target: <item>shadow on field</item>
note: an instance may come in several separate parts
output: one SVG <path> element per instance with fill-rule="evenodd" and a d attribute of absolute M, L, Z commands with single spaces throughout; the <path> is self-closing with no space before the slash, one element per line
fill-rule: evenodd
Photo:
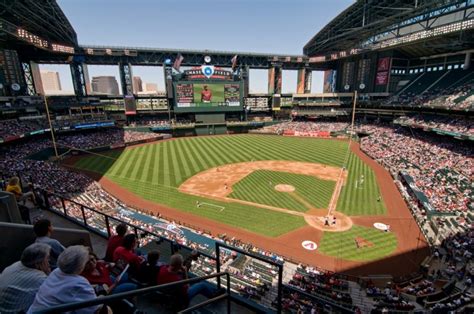
<path fill-rule="evenodd" d="M 420 243 L 420 247 L 413 250 L 392 256 L 386 257 L 377 261 L 369 262 L 359 266 L 354 266 L 347 268 L 337 267 L 337 260 L 336 263 L 336 269 L 341 273 L 352 276 L 356 276 L 389 275 L 395 277 L 400 277 L 412 273 L 420 271 L 421 264 L 430 253 L 430 250 L 426 244 L 427 243 Z"/>

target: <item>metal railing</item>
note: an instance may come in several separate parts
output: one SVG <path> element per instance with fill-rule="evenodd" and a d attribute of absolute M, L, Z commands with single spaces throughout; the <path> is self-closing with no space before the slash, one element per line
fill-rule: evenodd
<path fill-rule="evenodd" d="M 282 292 L 283 282 L 282 284 L 283 276 L 283 264 L 275 262 L 263 257 L 241 249 L 224 244 L 216 241 L 215 243 L 216 261 L 216 270 L 219 274 L 221 266 L 220 254 L 221 248 L 227 249 L 228 250 L 237 252 L 266 263 L 278 268 L 278 284 L 277 289 L 278 287 L 277 300 L 277 313 L 282 313 Z M 217 278 L 217 282 L 219 289 L 221 285 L 220 278 Z M 226 283 L 229 285 L 229 282 Z"/>
<path fill-rule="evenodd" d="M 111 227 L 111 221 L 127 225 L 139 239 L 140 235 L 153 237 L 158 242 L 166 242 L 170 245 L 170 249 L 172 253 L 176 252 L 180 248 L 184 248 L 190 251 L 194 250 L 193 248 L 177 243 L 177 242 L 137 226 L 131 223 L 126 222 L 122 220 L 72 200 L 66 199 L 59 195 L 43 190 L 42 192 L 46 207 L 57 214 L 70 221 L 81 225 L 86 229 L 105 238 L 109 238 L 112 236 Z M 99 216 L 104 217 L 104 220 L 106 232 L 104 232 L 90 225 L 87 221 L 85 210 L 90 211 Z M 80 209 L 82 221 L 77 217 L 69 214 L 65 201 L 76 205 Z M 54 197 L 59 199 L 62 208 L 62 212 L 53 208 L 50 203 L 50 197 Z M 199 251 L 199 254 L 211 259 L 215 259 L 215 257 L 203 251 Z"/>
<path fill-rule="evenodd" d="M 158 245 L 163 241 L 169 244 L 171 253 L 173 254 L 183 249 L 190 252 L 194 249 L 185 245 L 180 244 L 175 241 L 139 227 L 133 224 L 112 216 L 59 195 L 45 190 L 40 190 L 42 194 L 47 208 L 55 213 L 72 222 L 81 225 L 86 229 L 102 237 L 107 238 L 112 235 L 111 226 L 112 221 L 125 224 L 131 229 L 138 238 L 140 235 L 153 237 Z M 252 253 L 239 248 L 228 245 L 219 241 L 215 241 L 215 256 L 198 249 L 200 255 L 216 261 L 216 272 L 221 274 L 221 249 L 232 251 L 245 255 L 271 265 L 278 269 L 277 303 L 277 312 L 281 314 L 282 308 L 283 282 L 283 263 L 276 262 L 263 255 Z M 105 232 L 97 228 L 90 225 L 87 220 L 92 218 L 86 218 L 86 211 L 90 211 L 99 216 L 103 217 L 105 225 Z M 320 303 L 327 303 L 334 307 L 344 311 L 348 310 L 345 304 L 338 304 L 334 301 L 319 295 L 309 294 L 305 295 Z M 80 218 L 69 213 L 66 202 L 73 204 L 80 209 Z M 59 210 L 50 205 L 50 196 L 58 199 Z M 351 280 L 358 282 L 360 280 L 353 280 L 360 278 L 338 274 L 342 279 Z M 284 286 L 296 292 L 302 293 L 300 290 L 290 286 Z M 217 282 L 219 289 L 221 285 L 220 277 L 217 277 Z M 229 279 L 226 284 L 230 284 Z M 328 273 L 334 274 L 332 271 Z"/>
<path fill-rule="evenodd" d="M 135 290 L 102 297 L 87 301 L 71 303 L 48 308 L 46 309 L 34 312 L 40 314 L 55 313 L 59 313 L 100 305 L 106 305 L 129 298 L 133 297 L 161 291 L 161 290 L 187 284 L 191 284 L 210 279 L 215 278 L 219 279 L 223 276 L 225 276 L 227 281 L 226 293 L 207 300 L 187 308 L 177 313 L 186 313 L 203 307 L 225 299 L 227 300 L 227 313 L 230 313 L 231 309 L 231 299 L 230 280 L 230 276 L 228 272 L 219 272 L 210 275 L 188 279 L 180 281 Z"/>

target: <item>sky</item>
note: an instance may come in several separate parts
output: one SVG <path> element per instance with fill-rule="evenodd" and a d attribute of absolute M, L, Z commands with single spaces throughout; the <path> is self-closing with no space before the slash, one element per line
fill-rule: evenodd
<path fill-rule="evenodd" d="M 343 10 L 355 1 L 352 0 L 183 0 L 56 0 L 76 31 L 79 43 L 85 45 L 95 45 L 210 50 L 270 53 L 279 54 L 302 54 L 303 46 L 323 27 Z M 141 77 L 144 82 L 157 83 L 159 89 L 164 89 L 163 72 L 162 67 L 133 67 L 133 74 Z M 250 92 L 267 92 L 267 71 L 250 70 Z M 41 68 L 60 72 L 61 83 L 64 90 L 72 92 L 72 82 L 68 66 L 42 65 Z M 283 92 L 296 92 L 296 71 L 283 71 L 282 86 Z M 118 80 L 118 66 L 89 66 L 90 78 L 97 75 L 116 75 Z M 322 91 L 322 72 L 313 72 L 312 92 Z"/>

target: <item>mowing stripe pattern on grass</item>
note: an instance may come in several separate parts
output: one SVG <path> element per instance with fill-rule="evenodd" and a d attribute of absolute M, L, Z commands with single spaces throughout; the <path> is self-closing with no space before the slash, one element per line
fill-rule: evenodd
<path fill-rule="evenodd" d="M 325 232 L 318 248 L 321 253 L 338 258 L 356 261 L 367 261 L 381 258 L 390 254 L 396 250 L 397 242 L 395 235 L 389 232 L 384 232 L 376 229 L 354 225 L 350 230 L 343 232 Z M 366 243 L 357 249 L 356 239 Z"/>
<path fill-rule="evenodd" d="M 373 170 L 359 158 L 355 154 L 351 153 L 349 159 L 347 168 L 349 172 L 345 186 L 343 186 L 337 204 L 336 210 L 350 216 L 377 215 L 382 215 L 386 213 L 386 208 L 382 198 L 378 199 L 380 195 L 380 191 Z"/>
<path fill-rule="evenodd" d="M 75 167 L 104 175 L 121 186 L 148 200 L 209 218 L 224 223 L 267 236 L 275 237 L 305 225 L 304 220 L 300 217 L 236 203 L 219 202 L 178 192 L 179 185 L 192 176 L 207 169 L 231 163 L 264 160 L 281 160 L 310 162 L 342 167 L 347 149 L 347 142 L 318 139 L 257 135 L 234 135 L 227 136 L 182 138 L 170 141 L 165 141 L 119 151 L 113 151 L 105 153 L 108 158 L 95 155 L 86 156 L 76 162 Z M 333 190 L 333 184 L 319 182 L 310 188 L 301 175 L 295 181 L 294 186 L 301 184 L 303 190 L 297 188 L 298 195 L 317 207 L 326 207 L 328 190 Z M 375 188 L 360 189 L 344 194 L 346 199 L 343 206 L 344 212 L 361 208 L 362 204 L 378 197 L 378 191 L 375 184 Z M 362 171 L 368 181 L 373 172 L 355 156 L 351 156 L 351 162 L 361 167 L 349 170 L 349 177 L 358 177 Z M 221 213 L 208 209 L 196 208 L 195 204 L 196 200 L 213 203 L 227 208 Z M 364 206 L 367 215 L 384 212 L 383 203 L 379 203 L 382 209 L 377 212 L 377 207 Z M 306 210 L 301 204 L 293 203 L 295 209 Z M 351 209 L 351 200 L 355 200 L 356 209 Z M 262 185 L 268 185 L 268 179 Z"/>
<path fill-rule="evenodd" d="M 322 180 L 313 176 L 296 174 L 284 172 L 264 170 L 259 170 L 253 172 L 237 183 L 233 185 L 233 191 L 229 197 L 266 205 L 288 209 L 296 211 L 305 212 L 309 209 L 305 205 L 292 195 L 294 193 L 305 200 L 315 208 L 327 208 L 335 185 L 335 181 Z M 290 193 L 275 191 L 274 186 L 278 184 L 286 184 L 294 186 L 296 190 Z"/>

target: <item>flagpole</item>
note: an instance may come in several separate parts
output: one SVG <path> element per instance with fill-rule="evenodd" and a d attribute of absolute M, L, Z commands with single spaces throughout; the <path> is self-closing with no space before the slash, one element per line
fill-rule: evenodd
<path fill-rule="evenodd" d="M 55 154 L 55 157 L 58 158 L 58 154 L 55 137 L 54 132 L 54 131 L 51 120 L 48 106 L 47 99 L 46 95 L 44 95 L 44 100 L 46 112 L 51 134 L 53 145 L 54 150 Z"/>

